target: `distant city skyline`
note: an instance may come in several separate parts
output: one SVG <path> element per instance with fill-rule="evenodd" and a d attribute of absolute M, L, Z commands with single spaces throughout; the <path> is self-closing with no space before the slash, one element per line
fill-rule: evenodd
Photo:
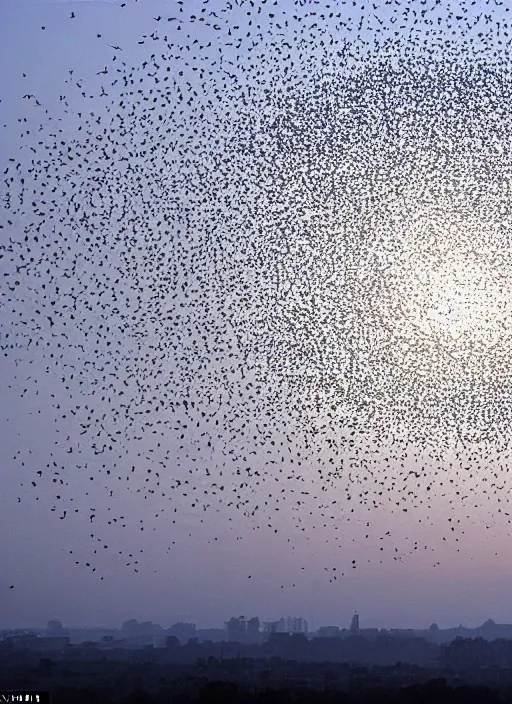
<path fill-rule="evenodd" d="M 45 630 L 52 623 L 58 623 L 64 630 L 73 629 L 98 629 L 121 630 L 123 625 L 134 621 L 139 627 L 149 625 L 168 630 L 175 626 L 193 627 L 196 631 L 209 630 L 224 630 L 227 634 L 229 621 L 236 621 L 243 618 L 245 623 L 257 621 L 261 633 L 268 631 L 268 626 L 275 625 L 277 632 L 302 632 L 311 634 L 323 629 L 335 628 L 347 632 L 355 633 L 367 630 L 425 631 L 434 629 L 449 630 L 461 628 L 469 630 L 477 630 L 483 627 L 494 628 L 492 627 L 510 626 L 512 635 L 512 615 L 509 621 L 500 622 L 489 617 L 478 623 L 449 623 L 441 626 L 435 621 L 428 624 L 416 626 L 409 625 L 401 626 L 390 624 L 386 626 L 380 626 L 370 622 L 360 621 L 361 616 L 358 612 L 354 612 L 345 620 L 337 623 L 333 620 L 328 623 L 310 624 L 306 618 L 293 616 L 280 616 L 273 619 L 263 619 L 258 616 L 231 616 L 218 623 L 206 625 L 193 620 L 167 619 L 159 621 L 145 620 L 133 617 L 116 625 L 112 623 L 93 623 L 87 624 L 67 623 L 57 617 L 52 618 L 45 624 L 21 624 L 7 627 L 0 624 L 0 630 L 20 630 L 34 628 L 38 630 Z"/>

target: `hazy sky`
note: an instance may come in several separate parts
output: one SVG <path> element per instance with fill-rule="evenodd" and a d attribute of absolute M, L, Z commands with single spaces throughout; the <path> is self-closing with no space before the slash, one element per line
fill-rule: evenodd
<path fill-rule="evenodd" d="M 340 449 L 339 478 L 317 474 L 347 435 L 347 424 L 327 418 L 331 405 L 287 388 L 281 377 L 258 380 L 257 368 L 222 355 L 230 348 L 230 332 L 214 335 L 226 310 L 234 329 L 248 329 L 255 357 L 269 327 L 280 332 L 278 350 L 293 350 L 294 320 L 306 298 L 295 297 L 258 319 L 255 306 L 274 285 L 267 267 L 247 266 L 249 247 L 219 235 L 224 209 L 226 233 L 239 229 L 237 182 L 222 172 L 209 181 L 207 198 L 184 237 L 161 247 L 175 273 L 167 295 L 161 274 L 156 287 L 162 306 L 151 301 L 154 253 L 147 245 L 158 232 L 157 215 L 175 199 L 197 209 L 194 170 L 216 173 L 213 158 L 187 142 L 194 164 L 185 164 L 185 148 L 177 135 L 174 147 L 153 129 L 147 136 L 162 164 L 164 184 L 147 209 L 134 193 L 130 212 L 143 214 L 134 276 L 112 285 L 103 298 L 112 308 L 120 290 L 127 308 L 136 309 L 140 334 L 103 333 L 97 348 L 65 311 L 71 343 L 58 364 L 47 356 L 58 340 L 49 327 L 41 333 L 41 347 L 21 345 L 1 360 L 1 531 L 1 626 L 40 626 L 56 616 L 66 624 L 119 624 L 130 617 L 167 624 L 189 619 L 204 627 L 219 626 L 232 615 L 243 614 L 269 620 L 290 614 L 305 617 L 312 628 L 330 624 L 347 625 L 355 608 L 363 626 L 404 627 L 475 625 L 488 618 L 511 623 L 508 508 L 508 454 L 484 443 L 457 460 L 439 446 L 420 458 L 412 446 L 406 456 L 402 439 L 368 443 L 359 434 L 357 447 Z M 10 157 L 30 165 L 30 147 L 58 127 L 65 145 L 81 143 L 83 115 L 105 118 L 116 94 L 110 87 L 119 67 L 139 67 L 154 51 L 147 37 L 154 31 L 167 34 L 177 57 L 181 43 L 214 41 L 204 62 L 212 70 L 211 85 L 222 91 L 220 71 L 229 70 L 261 92 L 238 67 L 254 60 L 246 49 L 227 46 L 214 29 L 182 21 L 193 39 L 185 41 L 167 17 L 180 16 L 175 1 L 127 0 L 124 9 L 117 0 L 61 2 L 0 0 L 1 125 L 0 154 L 4 165 Z M 504 35 L 505 3 L 404 2 L 411 14 L 394 23 L 396 7 L 387 2 L 376 15 L 369 1 L 341 9 L 345 29 L 331 24 L 336 43 L 347 37 L 363 56 L 376 40 L 405 41 L 411 32 L 424 33 L 428 43 L 473 41 L 475 51 L 503 56 L 509 41 Z M 330 150 L 310 163 L 290 151 L 284 156 L 283 183 L 266 192 L 250 169 L 252 156 L 228 137 L 239 124 L 239 114 L 220 121 L 217 135 L 230 143 L 227 163 L 238 169 L 255 206 L 242 201 L 253 223 L 250 237 L 257 248 L 259 223 L 272 243 L 272 232 L 286 232 L 277 214 L 277 195 L 310 211 L 287 213 L 306 238 L 311 218 L 318 218 L 318 241 L 342 227 L 325 189 L 333 162 Z M 433 335 L 447 337 L 465 359 L 461 340 L 487 334 L 499 308 L 474 307 L 475 287 L 460 285 L 453 297 L 453 263 L 415 303 L 422 311 L 430 298 L 440 299 Z M 25 301 L 2 290 L 3 345 L 10 345 L 43 296 L 27 272 Z M 478 180 L 469 142 L 432 175 L 427 146 L 417 144 L 427 163 L 422 178 L 440 183 L 450 173 L 456 190 Z M 275 277 L 285 279 L 298 261 L 313 278 L 334 258 L 328 245 L 302 250 L 298 238 L 287 240 L 291 264 L 276 262 Z M 101 246 L 76 274 L 76 290 L 63 277 L 54 312 L 83 284 L 92 302 L 102 255 Z M 262 12 L 262 36 L 294 43 L 283 18 L 312 8 L 278 0 L 272 20 Z M 195 321 L 205 334 L 207 368 L 192 364 L 185 394 L 183 354 L 193 361 L 196 348 L 180 348 L 183 330 Z M 21 243 L 31 214 L 14 216 L 13 230 L 0 232 L 8 252 L 0 267 L 10 275 L 18 247 L 8 249 L 8 236 Z M 353 133 L 343 156 L 355 182 L 362 177 L 364 147 Z M 271 117 L 248 108 L 249 133 L 257 142 Z M 146 402 L 164 379 L 172 380 L 161 415 Z M 190 315 L 174 330 L 161 311 L 182 304 Z M 123 243 L 106 253 L 107 271 L 125 266 Z M 84 304 L 77 315 L 93 329 L 99 325 L 96 303 Z M 203 91 L 201 80 L 176 57 L 172 75 L 181 67 L 192 90 Z M 323 289 L 326 309 L 339 294 L 337 269 Z M 193 112 L 184 109 L 183 131 L 201 146 Z M 111 216 L 95 228 L 114 238 L 125 222 Z M 122 410 L 124 402 L 144 411 L 155 434 Z M 60 215 L 70 205 L 72 192 L 87 207 L 86 195 L 70 184 L 68 196 L 59 196 Z M 87 404 L 103 422 L 81 436 Z M 305 176 L 317 169 L 321 176 L 304 191 L 296 190 L 303 165 Z M 312 30 L 311 58 L 321 59 L 320 41 L 329 36 Z M 122 192 L 132 197 L 130 181 L 121 165 L 115 178 Z M 424 208 L 427 232 L 449 226 Z M 192 281 L 205 293 L 200 306 L 188 308 Z M 145 128 L 142 119 L 124 143 L 138 146 Z M 108 339 L 122 358 L 109 379 L 104 363 L 114 358 Z M 433 378 L 444 384 L 448 373 L 427 356 Z M 148 469 L 159 474 L 159 490 L 148 494 Z M 68 230 L 50 218 L 44 227 L 62 238 Z M 466 235 L 473 225 L 449 215 L 451 225 Z M 380 507 L 364 497 L 369 487 L 384 494 Z M 117 450 L 95 454 L 119 430 Z M 185 18 L 201 11 L 203 3 L 185 1 Z M 226 10 L 228 2 L 209 0 L 207 12 Z M 306 364 L 319 363 L 305 335 Z M 187 395 L 198 402 L 194 412 L 176 402 Z M 261 390 L 257 416 L 248 383 Z M 337 5 L 319 0 L 314 11 L 330 13 Z M 429 7 L 428 25 L 411 11 Z M 64 249 L 57 245 L 55 263 L 58 279 Z M 231 24 L 247 20 L 247 1 Z M 209 431 L 203 431 L 201 409 L 212 418 Z M 275 107 L 276 133 L 287 128 Z M 148 360 L 160 355 L 161 378 Z M 387 281 L 401 281 L 400 261 Z M 498 294 L 482 273 L 483 287 L 496 298 Z M 339 361 L 344 351 L 334 344 L 332 358 Z M 239 297 L 243 282 L 250 292 L 246 302 Z M 477 237 L 485 231 L 485 215 L 480 216 Z M 482 12 L 482 27 L 467 29 Z M 346 213 L 358 220 L 347 195 Z M 338 339 L 326 323 L 327 342 Z M 69 257 L 85 246 L 78 238 Z M 177 348 L 158 344 L 176 337 Z M 232 109 L 225 98 L 216 113 Z M 208 491 L 209 509 L 200 508 Z M 137 95 L 129 99 L 137 115 Z M 311 440 L 316 423 L 321 437 Z M 186 478 L 195 488 L 183 491 Z M 218 230 L 207 230 L 213 217 Z M 293 285 L 304 288 L 307 276 Z M 489 208 L 498 208 L 488 193 Z M 69 368 L 80 369 L 70 380 Z"/>

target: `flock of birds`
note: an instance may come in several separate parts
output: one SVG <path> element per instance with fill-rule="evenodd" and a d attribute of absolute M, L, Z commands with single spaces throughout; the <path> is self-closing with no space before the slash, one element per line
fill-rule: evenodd
<path fill-rule="evenodd" d="M 51 508 L 62 522 L 85 515 L 91 526 L 92 555 L 75 562 L 97 572 L 95 556 L 104 549 L 117 553 L 136 572 L 144 568 L 143 550 L 113 550 L 108 531 L 158 530 L 158 516 L 196 516 L 207 527 L 210 514 L 243 518 L 252 529 L 282 536 L 320 536 L 332 545 L 332 565 L 324 569 L 332 582 L 358 566 L 355 545 L 347 545 L 346 524 L 358 521 L 360 538 L 378 544 L 378 559 L 400 560 L 418 550 L 436 554 L 421 531 L 434 520 L 457 550 L 476 514 L 488 531 L 499 513 L 508 532 L 508 433 L 511 420 L 510 327 L 507 282 L 511 274 L 510 223 L 512 77 L 505 57 L 510 27 L 505 3 L 418 1 L 203 0 L 192 7 L 180 0 L 138 42 L 141 62 L 123 61 L 131 47 L 110 44 L 113 60 L 93 77 L 79 79 L 72 68 L 60 99 L 61 118 L 47 109 L 38 124 L 21 117 L 23 146 L 2 171 L 1 267 L 2 351 L 16 370 L 12 384 L 32 412 L 51 414 L 55 441 L 47 457 L 23 438 L 13 460 L 41 467 L 14 500 L 29 501 L 44 485 L 54 492 Z M 372 528 L 377 512 L 418 517 L 418 533 L 407 538 Z M 466 281 L 457 332 L 445 312 L 429 319 L 428 307 L 452 305 L 449 290 L 457 272 Z M 434 519 L 431 512 L 436 496 L 446 500 L 449 515 Z M 126 494 L 140 498 L 141 513 L 123 510 Z M 45 109 L 36 95 L 24 95 L 29 106 Z M 108 510 L 93 508 L 92 487 Z M 159 509 L 149 520 L 147 505 Z M 478 268 L 481 287 L 472 286 Z M 79 8 L 68 19 L 80 22 Z"/>

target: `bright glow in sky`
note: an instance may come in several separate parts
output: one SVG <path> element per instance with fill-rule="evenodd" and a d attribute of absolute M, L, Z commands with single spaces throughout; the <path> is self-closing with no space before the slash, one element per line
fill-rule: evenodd
<path fill-rule="evenodd" d="M 479 261 L 473 257 L 464 255 L 456 256 L 452 254 L 434 270 L 426 283 L 426 296 L 431 303 L 426 315 L 431 319 L 434 333 L 444 338 L 449 337 L 456 343 L 462 337 L 469 337 L 473 340 L 477 339 L 485 344 L 489 335 L 494 329 L 493 321 L 499 313 L 499 291 L 488 274 L 482 267 Z"/>

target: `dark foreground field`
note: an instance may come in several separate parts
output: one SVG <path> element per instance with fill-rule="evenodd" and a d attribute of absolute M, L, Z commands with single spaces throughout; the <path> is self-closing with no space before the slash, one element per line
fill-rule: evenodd
<path fill-rule="evenodd" d="M 51 704 L 60 704 L 217 704 L 267 703 L 278 704 L 452 704 L 477 704 L 505 702 L 512 702 L 512 695 L 504 695 L 485 686 L 464 686 L 452 687 L 441 681 L 432 681 L 426 684 L 408 686 L 398 690 L 390 688 L 361 688 L 353 692 L 330 691 L 321 691 L 304 688 L 284 687 L 266 688 L 258 690 L 250 690 L 232 683 L 219 681 L 205 684 L 189 682 L 185 688 L 178 686 L 164 686 L 150 693 L 140 688 L 136 688 L 123 696 L 114 688 L 92 683 L 88 686 L 79 688 L 58 686 L 51 691 Z"/>
<path fill-rule="evenodd" d="M 512 685 L 498 681 L 493 684 L 490 679 L 479 684 L 460 681 L 460 676 L 436 677 L 435 672 L 426 668 L 411 668 L 399 664 L 394 668 L 367 668 L 355 665 L 334 665 L 330 663 L 316 663 L 313 671 L 306 663 L 294 661 L 274 661 L 258 671 L 256 663 L 246 660 L 209 664 L 199 662 L 191 666 L 155 665 L 151 663 L 122 663 L 104 659 L 80 663 L 56 662 L 42 657 L 38 663 L 18 663 L 13 667 L 0 661 L 0 690 L 49 691 L 52 704 L 144 704 L 241 703 L 310 704 L 316 703 L 335 704 L 459 704 L 512 702 Z M 227 668 L 220 672 L 219 666 Z"/>

